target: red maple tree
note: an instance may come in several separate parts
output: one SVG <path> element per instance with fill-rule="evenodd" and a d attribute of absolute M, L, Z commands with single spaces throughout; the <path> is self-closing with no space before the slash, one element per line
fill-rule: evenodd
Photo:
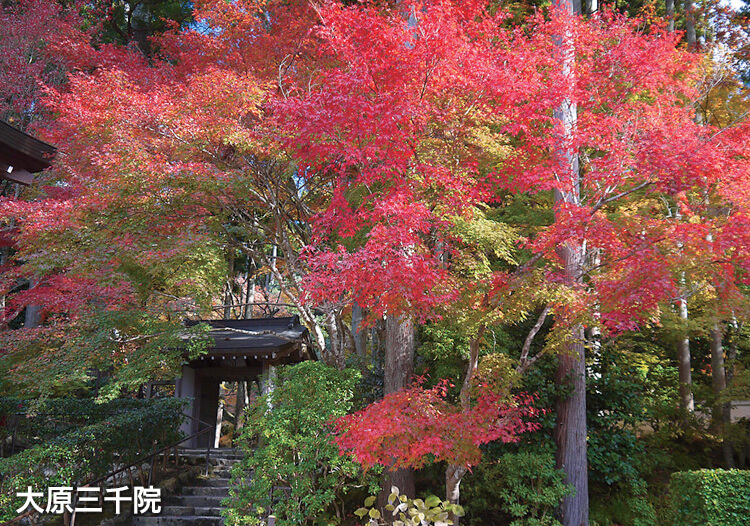
<path fill-rule="evenodd" d="M 539 429 L 539 424 L 528 420 L 538 413 L 532 406 L 533 399 L 527 396 L 503 397 L 482 386 L 477 386 L 483 391 L 469 410 L 464 410 L 446 401 L 447 384 L 442 382 L 433 388 L 426 389 L 417 384 L 388 395 L 359 412 L 343 417 L 335 423 L 339 435 L 335 439 L 341 450 L 351 453 L 365 468 L 381 465 L 394 469 L 406 467 L 420 468 L 429 460 L 444 461 L 470 468 L 481 460 L 480 446 L 492 441 L 517 442 L 521 433 Z"/>

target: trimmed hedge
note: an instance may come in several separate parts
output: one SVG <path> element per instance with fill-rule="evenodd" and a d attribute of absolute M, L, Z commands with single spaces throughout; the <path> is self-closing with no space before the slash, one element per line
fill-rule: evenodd
<path fill-rule="evenodd" d="M 670 480 L 670 495 L 673 524 L 683 526 L 750 526 L 750 470 L 711 470 L 689 471 L 673 473 Z"/>

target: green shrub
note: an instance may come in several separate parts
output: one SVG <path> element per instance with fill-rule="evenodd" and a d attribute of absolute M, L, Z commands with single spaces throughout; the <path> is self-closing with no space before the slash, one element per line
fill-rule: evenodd
<path fill-rule="evenodd" d="M 565 474 L 555 469 L 554 455 L 547 453 L 536 453 L 522 452 L 513 454 L 506 454 L 494 462 L 481 464 L 475 469 L 475 473 L 468 478 L 466 490 L 462 496 L 471 524 L 482 524 L 481 516 L 491 514 L 497 517 L 504 516 L 512 526 L 559 526 L 559 522 L 553 516 L 562 498 L 571 493 L 572 489 L 563 482 Z"/>
<path fill-rule="evenodd" d="M 716 469 L 712 470 L 689 471 L 673 473 L 670 480 L 670 497 L 673 525 L 678 526 L 729 526 L 750 525 L 750 471 Z"/>
<path fill-rule="evenodd" d="M 654 506 L 649 499 L 649 487 L 643 479 L 632 479 L 629 484 L 621 483 L 606 487 L 607 493 L 600 491 L 596 493 L 592 491 L 590 495 L 590 520 L 604 526 L 622 525 L 633 526 L 656 526 L 661 524 Z M 597 498 L 592 498 L 593 494 Z"/>
<path fill-rule="evenodd" d="M 15 517 L 16 511 L 24 502 L 16 496 L 18 491 L 25 491 L 29 485 L 35 490 L 45 492 L 48 486 L 73 486 L 96 479 L 121 466 L 129 464 L 157 449 L 176 441 L 180 435 L 179 429 L 186 400 L 171 398 L 146 401 L 140 401 L 136 404 L 124 403 L 124 406 L 139 407 L 133 410 L 118 412 L 97 422 L 25 450 L 11 457 L 0 460 L 0 521 Z M 122 408 L 117 404 L 111 407 Z"/>
<path fill-rule="evenodd" d="M 360 373 L 353 370 L 338 370 L 310 361 L 291 366 L 279 366 L 271 394 L 259 397 L 248 409 L 248 415 L 240 439 L 241 447 L 246 450 L 245 459 L 234 468 L 230 498 L 225 501 L 227 524 L 261 524 L 271 511 L 276 517 L 278 526 L 297 526 L 305 524 L 337 524 L 346 514 L 344 496 L 354 488 L 368 489 L 359 465 L 348 457 L 339 455 L 339 450 L 332 439 L 332 420 L 351 411 L 355 389 L 360 379 Z"/>
<path fill-rule="evenodd" d="M 139 410 L 154 411 L 164 408 L 169 412 L 181 411 L 177 399 L 116 399 L 99 403 L 95 398 L 67 398 L 23 399 L 12 397 L 0 397 L 0 421 L 6 421 L 4 430 L 7 436 L 15 430 L 18 440 L 26 446 L 44 442 L 117 415 Z M 18 414 L 14 427 L 12 424 L 13 416 Z"/>

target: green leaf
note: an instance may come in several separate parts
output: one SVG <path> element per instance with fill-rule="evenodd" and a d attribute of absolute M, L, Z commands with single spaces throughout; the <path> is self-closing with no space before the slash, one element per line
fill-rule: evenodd
<path fill-rule="evenodd" d="M 369 496 L 365 499 L 364 503 L 366 507 L 371 507 L 375 502 L 377 498 L 377 496 Z"/>
<path fill-rule="evenodd" d="M 358 509 L 354 512 L 360 519 L 367 515 L 369 510 L 368 508 L 363 507 Z"/>
<path fill-rule="evenodd" d="M 437 506 L 441 504 L 441 499 L 434 495 L 430 495 L 432 496 L 428 496 L 425 500 L 425 505 L 430 508 L 436 507 Z"/>
<path fill-rule="evenodd" d="M 381 518 L 381 514 L 380 513 L 377 509 L 374 508 L 369 510 L 369 515 L 371 519 L 373 519 L 377 520 Z"/>

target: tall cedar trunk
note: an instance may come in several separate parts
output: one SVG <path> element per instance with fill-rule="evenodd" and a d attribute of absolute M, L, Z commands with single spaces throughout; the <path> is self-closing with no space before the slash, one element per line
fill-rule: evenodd
<path fill-rule="evenodd" d="M 712 424 L 716 429 L 720 429 L 723 422 L 722 413 L 722 405 L 719 399 L 726 387 L 726 382 L 723 343 L 723 333 L 717 321 L 714 324 L 710 332 L 711 336 L 710 348 L 711 352 L 712 378 L 712 384 L 717 401 L 712 410 Z"/>
<path fill-rule="evenodd" d="M 343 370 L 345 366 L 345 352 L 344 336 L 342 333 L 338 318 L 334 309 L 327 311 L 325 322 L 327 331 L 329 335 L 330 344 L 327 348 L 323 358 L 325 363 L 338 369 Z"/>
<path fill-rule="evenodd" d="M 384 389 L 385 395 L 395 392 L 407 386 L 413 374 L 413 364 L 415 345 L 415 329 L 413 321 L 408 315 L 398 316 L 388 315 L 385 326 Z M 384 485 L 379 499 L 381 507 L 385 505 L 392 486 L 399 487 L 400 493 L 415 498 L 414 469 L 399 469 L 394 471 L 386 471 L 384 475 Z"/>
<path fill-rule="evenodd" d="M 265 290 L 268 292 L 273 284 L 277 260 L 278 254 L 278 245 L 274 243 L 272 250 L 271 262 L 271 266 L 272 272 L 270 272 L 266 275 Z"/>
<path fill-rule="evenodd" d="M 34 328 L 38 327 L 41 323 L 41 305 L 27 305 L 25 312 L 25 316 L 24 325 L 25 328 Z M 35 280 L 30 283 L 30 288 L 36 287 L 39 282 Z"/>
<path fill-rule="evenodd" d="M 582 325 L 575 323 L 572 327 L 566 350 L 558 358 L 556 385 L 567 387 L 569 395 L 558 398 L 556 405 L 557 418 L 554 434 L 557 467 L 565 472 L 566 483 L 574 488 L 574 494 L 564 498 L 559 509 L 562 526 L 587 526 L 589 513 L 586 426 L 586 398 L 584 330 Z M 556 214 L 563 213 L 562 204 L 580 204 L 580 182 L 578 153 L 573 145 L 573 137 L 577 122 L 577 110 L 575 102 L 567 97 L 554 112 L 553 116 L 556 122 L 554 133 L 557 141 L 556 154 L 558 176 L 562 184 L 561 189 L 555 191 Z M 556 55 L 567 81 L 567 96 L 571 96 L 575 83 L 574 72 L 575 51 L 571 33 L 566 28 L 563 34 L 555 37 Z M 581 278 L 583 267 L 583 246 L 570 242 L 558 247 L 558 254 L 564 263 L 565 277 L 571 287 Z M 555 0 L 553 4 L 568 15 L 580 15 L 580 3 L 576 4 L 575 0 Z"/>
<path fill-rule="evenodd" d="M 695 8 L 692 0 L 685 0 L 684 9 L 685 7 L 686 25 L 686 38 L 688 50 L 695 51 L 697 42 L 696 36 L 695 17 Z"/>
<path fill-rule="evenodd" d="M 216 415 L 216 420 L 214 432 L 215 432 L 213 448 L 220 448 L 221 431 L 223 420 L 224 406 L 225 402 L 223 396 L 223 387 L 220 387 L 220 397 Z"/>
<path fill-rule="evenodd" d="M 714 427 L 719 430 L 722 436 L 722 448 L 725 466 L 728 469 L 734 468 L 733 449 L 731 441 L 728 437 L 728 429 L 731 422 L 731 403 L 722 403 L 720 399 L 727 386 L 727 373 L 725 365 L 723 341 L 723 331 L 718 322 L 715 322 L 711 332 L 712 383 L 717 400 L 713 410 L 712 418 Z"/>
<path fill-rule="evenodd" d="M 413 372 L 413 365 L 415 341 L 414 326 L 413 320 L 408 315 L 398 316 L 388 315 L 386 322 L 386 340 L 384 374 L 384 395 L 393 393 L 409 385 Z"/>
<path fill-rule="evenodd" d="M 677 345 L 678 359 L 678 372 L 679 388 L 680 408 L 687 414 L 694 413 L 694 399 L 692 389 L 691 358 L 689 340 L 688 335 L 682 335 L 679 340 Z M 684 297 L 678 301 L 679 315 L 681 319 L 687 322 L 689 315 L 687 301 Z"/>
<path fill-rule="evenodd" d="M 385 334 L 384 379 L 384 395 L 395 392 L 407 386 L 413 374 L 413 365 L 415 346 L 415 329 L 413 320 L 409 315 L 396 316 L 389 314 L 386 319 Z M 386 503 L 392 486 L 399 487 L 400 493 L 415 498 L 414 469 L 399 469 L 394 471 L 387 470 L 384 475 L 384 486 L 379 499 L 382 508 Z M 417 21 L 412 8 L 408 13 L 407 26 L 411 29 L 416 27 Z M 385 513 L 386 520 L 390 523 L 393 519 L 391 514 Z"/>
<path fill-rule="evenodd" d="M 484 332 L 484 327 L 479 332 L 477 336 L 470 341 L 470 355 L 466 373 L 460 393 L 460 403 L 463 411 L 469 411 L 471 403 L 470 393 L 473 377 L 477 369 L 479 347 L 482 336 Z M 463 477 L 467 473 L 467 469 L 464 465 L 449 464 L 446 469 L 446 500 L 453 504 L 460 504 L 460 484 Z M 459 525 L 459 517 L 451 513 L 450 518 L 455 526 Z"/>
<path fill-rule="evenodd" d="M 236 422 L 235 426 L 236 430 L 240 430 L 244 425 L 245 416 L 244 411 L 248 404 L 247 382 L 242 380 L 237 382 L 237 393 L 235 409 L 235 414 Z"/>
<path fill-rule="evenodd" d="M 666 16 L 668 20 L 668 31 L 673 33 L 675 28 L 674 17 L 674 0 L 665 0 Z"/>
<path fill-rule="evenodd" d="M 567 483 L 575 488 L 575 494 L 565 497 L 561 503 L 560 518 L 564 526 L 588 526 L 588 511 L 589 501 L 588 496 L 586 394 L 584 331 L 583 326 L 579 324 L 571 329 L 570 339 L 564 352 L 558 356 L 558 365 L 555 379 L 558 386 L 565 387 L 570 394 L 559 398 L 556 403 L 556 423 L 554 434 L 557 468 L 564 471 Z M 560 252 L 566 263 L 566 273 L 570 276 L 572 270 L 580 265 L 580 252 L 563 246 Z"/>
<path fill-rule="evenodd" d="M 363 359 L 366 357 L 366 341 L 367 331 L 363 328 L 361 326 L 364 319 L 364 310 L 356 301 L 352 306 L 352 318 L 351 331 L 353 336 L 355 349 L 357 356 Z"/>
<path fill-rule="evenodd" d="M 727 386 L 731 386 L 734 374 L 734 364 L 737 358 L 737 351 L 738 353 L 737 343 L 741 333 L 741 327 L 737 322 L 736 318 L 733 317 L 731 324 L 731 337 L 729 347 L 729 351 L 727 355 L 728 364 L 725 364 L 725 373 Z M 731 425 L 731 402 L 727 401 L 724 405 L 724 416 L 725 426 Z M 729 461 L 727 465 L 736 468 L 733 454 L 734 450 L 734 446 L 731 441 L 727 441 L 728 453 Z M 725 451 L 725 456 L 728 454 Z"/>
<path fill-rule="evenodd" d="M 385 344 L 385 320 L 381 318 L 374 323 L 374 325 L 370 331 L 371 351 L 371 363 L 374 364 L 384 364 L 385 350 L 384 348 Z"/>
<path fill-rule="evenodd" d="M 232 305 L 233 303 L 232 286 L 234 279 L 234 267 L 235 259 L 233 254 L 230 254 L 228 258 L 228 265 L 226 287 L 224 302 L 223 319 L 228 320 L 232 318 Z"/>
<path fill-rule="evenodd" d="M 24 328 L 34 328 L 38 327 L 41 323 L 41 305 L 28 305 L 26 308 L 25 315 Z"/>
<path fill-rule="evenodd" d="M 246 288 L 243 312 L 243 319 L 252 319 L 253 315 L 253 304 L 255 300 L 255 290 L 254 277 L 250 270 L 250 258 L 248 258 L 246 276 L 245 274 Z"/>
<path fill-rule="evenodd" d="M 2 247 L 0 250 L 0 268 L 4 267 L 8 260 L 10 252 L 8 247 Z M 5 307 L 6 298 L 4 295 L 0 295 L 0 311 L 4 311 Z M 2 446 L 0 444 L 0 449 Z"/>

